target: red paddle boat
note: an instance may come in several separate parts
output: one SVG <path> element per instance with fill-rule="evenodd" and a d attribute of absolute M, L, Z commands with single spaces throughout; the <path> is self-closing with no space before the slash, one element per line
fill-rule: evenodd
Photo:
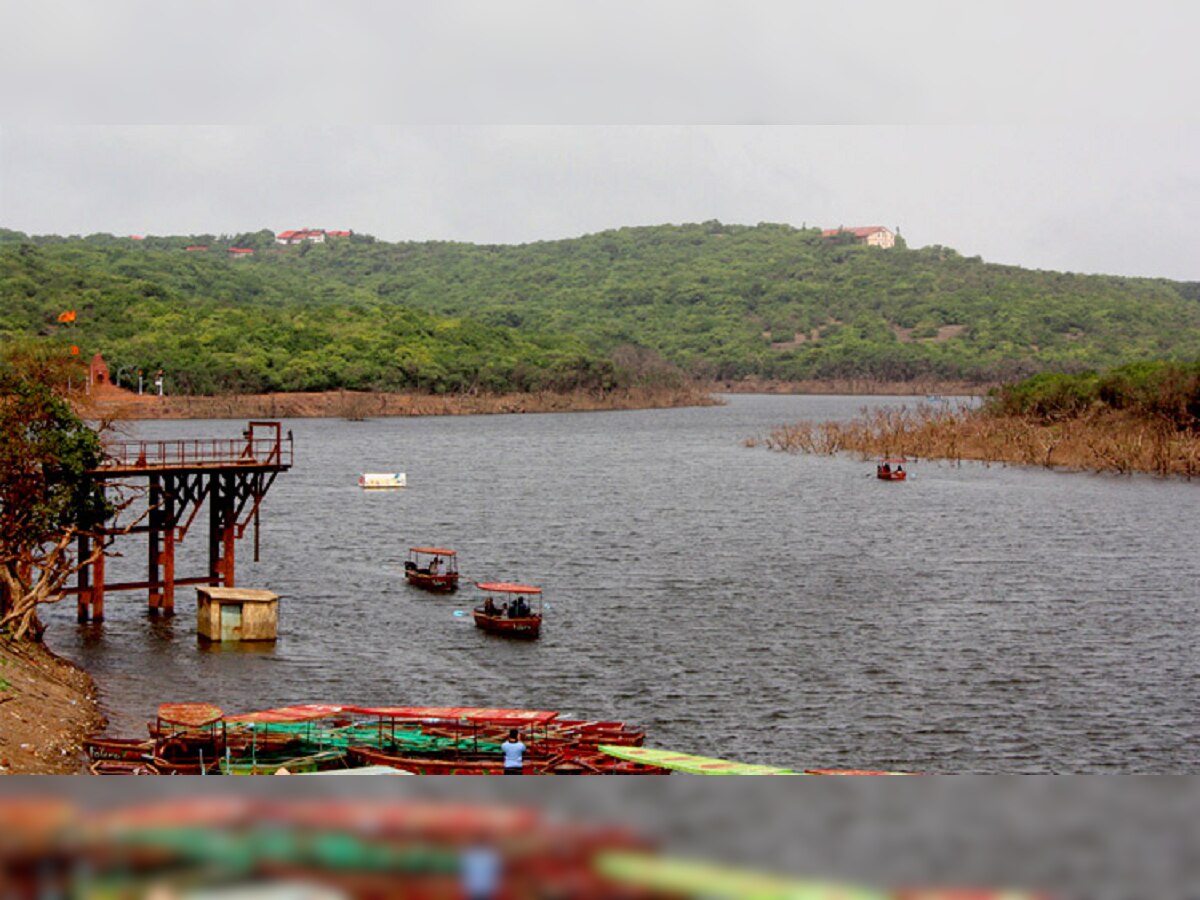
<path fill-rule="evenodd" d="M 415 547 L 409 549 L 409 557 L 405 564 L 405 577 L 410 584 L 433 592 L 451 592 L 457 590 L 459 578 L 456 551 L 447 548 L 427 547 Z"/>
<path fill-rule="evenodd" d="M 504 636 L 524 638 L 538 638 L 542 621 L 542 608 L 541 587 L 509 583 L 476 583 L 477 587 L 487 594 L 484 603 L 473 610 L 474 621 L 477 627 L 485 631 Z"/>

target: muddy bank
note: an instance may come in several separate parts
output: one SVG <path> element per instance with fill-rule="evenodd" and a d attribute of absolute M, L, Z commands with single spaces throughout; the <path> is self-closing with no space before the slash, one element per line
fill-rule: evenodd
<path fill-rule="evenodd" d="M 104 721 L 96 697 L 96 686 L 87 673 L 53 654 L 42 645 L 25 643 L 15 644 L 0 639 L 0 774 L 69 774 L 82 771 L 85 759 L 81 741 L 104 727 Z"/>
<path fill-rule="evenodd" d="M 765 394 L 863 395 L 928 396 L 983 396 L 994 385 L 969 382 L 945 381 L 881 381 L 866 379 L 842 379 L 822 381 L 783 381 L 747 379 L 736 381 L 720 381 L 711 383 L 708 388 L 715 392 Z"/>
<path fill-rule="evenodd" d="M 88 412 L 98 418 L 149 419 L 218 419 L 334 417 L 353 419 L 388 416 L 424 416 L 619 410 L 711 405 L 718 403 L 706 389 L 690 386 L 676 389 L 658 388 L 637 388 L 601 393 L 580 391 L 567 393 L 545 392 L 498 395 L 474 395 L 436 396 L 419 394 L 336 391 L 317 393 L 281 393 L 254 395 L 196 396 L 141 396 L 113 388 L 91 398 Z"/>

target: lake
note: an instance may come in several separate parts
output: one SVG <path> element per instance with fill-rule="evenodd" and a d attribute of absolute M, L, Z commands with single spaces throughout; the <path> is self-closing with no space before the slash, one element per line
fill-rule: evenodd
<path fill-rule="evenodd" d="M 871 463 L 850 457 L 809 457 L 744 447 L 743 439 L 800 419 L 847 418 L 866 405 L 913 403 L 896 398 L 732 395 L 719 407 L 605 413 L 286 421 L 295 434 L 295 467 L 276 481 L 262 507 L 261 562 L 253 564 L 251 532 L 238 546 L 238 584 L 282 593 L 279 641 L 269 647 L 203 648 L 195 636 L 195 590 L 180 587 L 172 620 L 148 617 L 144 594 L 109 594 L 104 624 L 78 626 L 72 599 L 47 612 L 49 645 L 95 675 L 113 733 L 140 735 L 159 701 L 209 700 L 233 713 L 300 702 L 531 707 L 587 718 L 627 720 L 647 728 L 647 746 L 795 767 L 859 767 L 931 772 L 1193 772 L 1200 769 L 1200 664 L 1195 597 L 1200 575 L 1195 512 L 1200 484 L 974 464 L 913 462 L 907 483 L 878 482 Z M 465 581 L 510 580 L 542 585 L 548 607 L 540 641 L 516 642 L 484 634 L 453 612 L 471 609 L 478 593 L 472 586 L 442 598 L 406 586 L 402 564 L 411 544 L 457 548 Z M 238 437 L 239 421 L 136 422 L 135 435 L 148 438 Z M 201 574 L 206 566 L 206 509 L 179 549 L 178 576 Z M 118 543 L 126 558 L 110 562 L 108 580 L 144 578 L 145 541 L 129 536 Z M 406 471 L 409 487 L 399 492 L 363 492 L 356 476 L 371 472 Z"/>

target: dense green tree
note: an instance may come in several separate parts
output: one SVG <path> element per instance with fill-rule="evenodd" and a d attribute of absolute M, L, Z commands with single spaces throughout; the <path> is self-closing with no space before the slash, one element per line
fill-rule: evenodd
<path fill-rule="evenodd" d="M 9 346 L 0 359 L 0 630 L 17 639 L 41 636 L 42 627 L 37 614 L 39 604 L 57 599 L 62 587 L 81 562 L 74 554 L 75 539 L 81 534 L 94 535 L 114 510 L 91 471 L 103 459 L 99 436 L 78 417 L 67 400 L 68 372 L 60 355 L 43 347 Z M 103 539 L 98 540 L 96 553 L 103 552 Z"/>

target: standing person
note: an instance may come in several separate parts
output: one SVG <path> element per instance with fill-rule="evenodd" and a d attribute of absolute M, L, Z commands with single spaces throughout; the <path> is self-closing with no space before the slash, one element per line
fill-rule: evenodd
<path fill-rule="evenodd" d="M 500 875 L 501 861 L 497 850 L 482 844 L 464 850 L 461 859 L 461 884 L 465 900 L 493 900 L 498 894 L 501 879 Z"/>
<path fill-rule="evenodd" d="M 504 755 L 504 775 L 523 775 L 523 758 L 526 748 L 524 744 L 519 740 L 517 729 L 511 729 L 507 740 L 500 745 Z"/>

